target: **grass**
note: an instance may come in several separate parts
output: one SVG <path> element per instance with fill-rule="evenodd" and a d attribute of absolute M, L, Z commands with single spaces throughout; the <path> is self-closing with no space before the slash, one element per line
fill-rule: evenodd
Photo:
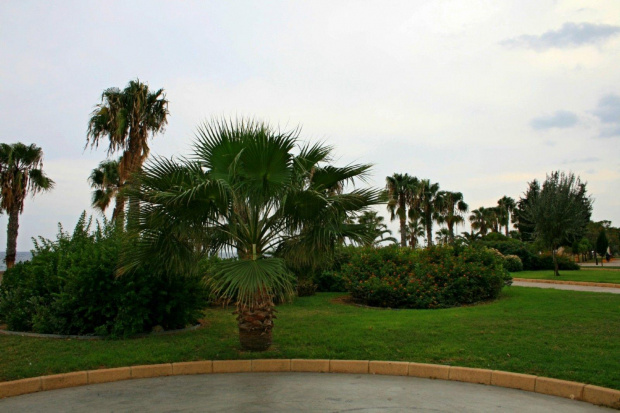
<path fill-rule="evenodd" d="M 0 335 L 0 381 L 64 372 L 120 366 L 211 359 L 297 358 L 358 359 L 411 361 L 504 370 L 571 380 L 620 389 L 620 295 L 514 287 L 505 288 L 501 299 L 476 306 L 438 310 L 390 310 L 365 308 L 339 303 L 337 299 L 343 294 L 325 293 L 311 297 L 297 298 L 293 304 L 278 306 L 279 315 L 274 332 L 274 344 L 271 350 L 263 353 L 240 352 L 235 321 L 229 310 L 220 308 L 207 310 L 208 327 L 172 336 L 157 336 L 126 340 L 91 341 L 47 339 Z"/>
<path fill-rule="evenodd" d="M 595 269 L 580 269 L 582 270 L 570 271 L 560 271 L 560 276 L 556 277 L 552 270 L 534 271 L 525 271 L 513 273 L 511 275 L 516 278 L 537 279 L 541 279 L 567 281 L 596 282 L 601 283 L 609 283 L 620 284 L 620 270 L 614 269 L 605 270 Z"/>

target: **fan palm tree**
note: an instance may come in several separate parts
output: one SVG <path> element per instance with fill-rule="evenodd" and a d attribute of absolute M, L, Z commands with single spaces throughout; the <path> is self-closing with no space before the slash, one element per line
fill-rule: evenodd
<path fill-rule="evenodd" d="M 471 211 L 472 213 L 469 218 L 471 225 L 472 229 L 479 230 L 480 235 L 482 236 L 486 235 L 489 229 L 493 228 L 494 224 L 496 221 L 496 215 L 494 211 L 490 208 L 481 207 Z"/>
<path fill-rule="evenodd" d="M 264 350 L 270 347 L 273 327 L 274 297 L 283 297 L 292 292 L 290 265 L 306 265 L 329 254 L 340 240 L 346 238 L 362 244 L 368 235 L 363 225 L 346 223 L 349 219 L 380 202 L 380 191 L 371 189 L 354 189 L 346 193 L 344 188 L 367 175 L 370 165 L 350 165 L 342 167 L 329 166 L 331 148 L 321 144 L 299 146 L 298 131 L 282 132 L 260 122 L 249 120 L 225 121 L 214 120 L 199 127 L 192 157 L 179 160 L 159 158 L 146 163 L 139 177 L 140 187 L 131 189 L 141 202 L 137 229 L 128 231 L 131 246 L 122 258 L 121 274 L 148 261 L 173 274 L 191 273 L 198 270 L 197 261 L 208 253 L 213 254 L 224 251 L 236 251 L 238 259 L 221 263 L 208 281 L 218 296 L 236 302 L 241 346 L 245 349 Z M 292 153 L 297 147 L 298 155 Z"/>
<path fill-rule="evenodd" d="M 168 105 L 163 88 L 151 93 L 147 85 L 137 80 L 132 80 L 123 91 L 114 87 L 106 89 L 102 94 L 101 103 L 97 105 L 90 118 L 87 133 L 87 146 L 97 147 L 102 139 L 107 138 L 109 142 L 108 149 L 108 155 L 122 150 L 122 155 L 119 162 L 119 178 L 121 187 L 127 183 L 131 176 L 140 170 L 149 153 L 148 136 L 163 132 L 164 128 L 167 123 Z M 139 203 L 130 199 L 130 209 L 139 209 Z"/>
<path fill-rule="evenodd" d="M 362 245 L 368 247 L 377 247 L 383 242 L 387 242 L 399 243 L 392 235 L 392 231 L 388 229 L 386 224 L 384 222 L 384 217 L 378 215 L 377 211 L 364 211 L 358 218 L 357 223 L 368 228 L 370 235 L 363 243 Z"/>
<path fill-rule="evenodd" d="M 440 245 L 445 245 L 450 243 L 451 241 L 450 233 L 448 229 L 446 228 L 441 228 L 437 233 L 436 238 L 436 242 Z"/>
<path fill-rule="evenodd" d="M 393 221 L 398 217 L 400 223 L 401 245 L 404 248 L 407 244 L 406 230 L 407 224 L 407 208 L 413 203 L 413 199 L 415 195 L 419 181 L 416 177 L 412 177 L 407 174 L 395 173 L 391 176 L 386 177 L 386 190 L 388 197 L 387 207 L 390 214 L 391 221 Z"/>
<path fill-rule="evenodd" d="M 23 213 L 24 201 L 29 193 L 33 196 L 37 193 L 53 189 L 54 183 L 43 171 L 43 150 L 34 144 L 26 145 L 20 142 L 13 144 L 0 143 L 0 209 L 5 210 L 8 216 L 7 243 L 5 262 L 7 268 L 12 268 L 15 262 L 17 241 L 19 225 L 19 214 Z"/>
<path fill-rule="evenodd" d="M 516 203 L 514 199 L 508 196 L 504 196 L 498 200 L 498 207 L 501 211 L 500 214 L 502 218 L 502 223 L 505 227 L 505 234 L 507 238 L 509 236 L 509 232 L 510 218 L 514 211 L 516 207 Z"/>
<path fill-rule="evenodd" d="M 443 208 L 440 212 L 440 223 L 446 223 L 449 234 L 449 242 L 453 242 L 455 238 L 454 230 L 456 225 L 463 223 L 465 220 L 463 214 L 468 212 L 468 204 L 464 202 L 462 193 L 458 192 L 442 191 L 443 204 Z"/>
<path fill-rule="evenodd" d="M 420 222 L 419 218 L 417 218 L 410 216 L 409 219 L 408 224 L 406 228 L 407 237 L 409 241 L 409 246 L 412 248 L 416 248 L 418 244 L 418 237 L 424 237 L 425 233 L 424 226 Z"/>
<path fill-rule="evenodd" d="M 92 199 L 91 203 L 94 208 L 98 209 L 103 213 L 114 199 L 115 205 L 112 216 L 112 220 L 122 225 L 123 221 L 125 201 L 124 195 L 120 193 L 121 183 L 119 172 L 119 161 L 111 160 L 106 160 L 101 162 L 91 173 L 88 179 L 91 186 L 94 190 L 92 194 Z"/>
<path fill-rule="evenodd" d="M 432 246 L 432 233 L 433 222 L 440 220 L 440 211 L 444 209 L 444 200 L 443 193 L 439 189 L 439 183 L 431 183 L 429 179 L 424 179 L 419 182 L 418 190 L 413 202 L 414 208 L 418 211 L 427 234 L 427 245 Z"/>

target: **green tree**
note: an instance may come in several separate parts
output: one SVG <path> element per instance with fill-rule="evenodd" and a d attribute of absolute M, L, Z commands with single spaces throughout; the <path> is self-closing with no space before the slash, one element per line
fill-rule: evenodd
<path fill-rule="evenodd" d="M 8 216 L 7 235 L 7 244 L 5 260 L 7 268 L 11 268 L 15 265 L 18 232 L 19 226 L 19 214 L 23 213 L 24 201 L 29 193 L 33 196 L 37 193 L 53 189 L 54 183 L 43 171 L 43 150 L 34 144 L 26 145 L 20 142 L 13 144 L 0 143 L 0 209 L 6 211 Z"/>
<path fill-rule="evenodd" d="M 369 246 L 375 247 L 379 246 L 383 242 L 392 242 L 397 243 L 398 241 L 392 236 L 392 231 L 388 229 L 386 224 L 384 222 L 384 217 L 378 215 L 377 211 L 364 211 L 357 219 L 357 223 L 367 228 L 370 236 L 366 238 L 362 244 L 364 246 L 371 247 Z"/>
<path fill-rule="evenodd" d="M 140 170 L 150 151 L 148 144 L 149 135 L 154 135 L 163 131 L 167 123 L 168 109 L 168 102 L 165 98 L 164 90 L 160 89 L 154 92 L 149 91 L 149 86 L 137 80 L 131 80 L 124 90 L 114 87 L 106 89 L 102 94 L 101 101 L 92 113 L 88 125 L 86 146 L 97 147 L 101 140 L 108 138 L 108 155 L 121 150 L 122 154 L 119 163 L 119 176 L 121 190 L 130 180 L 131 176 Z M 139 209 L 139 203 L 135 200 L 129 199 L 130 209 Z"/>
<path fill-rule="evenodd" d="M 514 224 L 520 234 L 520 239 L 525 242 L 534 241 L 535 236 L 534 232 L 535 230 L 535 226 L 533 222 L 531 222 L 526 213 L 526 208 L 528 204 L 535 201 L 540 192 L 540 183 L 536 180 L 528 183 L 528 188 L 524 195 L 518 200 L 513 216 Z"/>
<path fill-rule="evenodd" d="M 514 199 L 508 196 L 504 196 L 498 200 L 498 206 L 499 210 L 500 222 L 505 228 L 505 234 L 508 238 L 509 234 L 509 230 L 510 220 L 511 214 L 513 214 L 516 207 L 516 203 Z"/>
<path fill-rule="evenodd" d="M 424 227 L 420 222 L 420 218 L 415 218 L 409 217 L 406 229 L 406 236 L 408 240 L 410 248 L 416 248 L 418 244 L 418 237 L 424 237 L 425 233 Z"/>
<path fill-rule="evenodd" d="M 91 173 L 88 180 L 91 186 L 94 190 L 92 194 L 92 199 L 91 203 L 94 208 L 98 209 L 103 213 L 114 199 L 115 205 L 112 216 L 112 220 L 122 225 L 124 213 L 125 199 L 124 195 L 120 191 L 122 186 L 119 173 L 119 161 L 111 160 L 102 161 Z"/>
<path fill-rule="evenodd" d="M 479 207 L 478 209 L 472 210 L 469 219 L 470 220 L 472 229 L 479 230 L 480 235 L 482 236 L 486 235 L 489 229 L 493 227 L 495 220 L 496 216 L 494 212 L 491 208 Z"/>
<path fill-rule="evenodd" d="M 260 122 L 249 120 L 225 121 L 214 120 L 199 127 L 192 156 L 178 160 L 159 158 L 146 164 L 134 196 L 139 196 L 142 204 L 138 229 L 128 231 L 131 247 L 123 258 L 121 274 L 147 261 L 164 269 L 171 268 L 179 274 L 197 272 L 197 262 L 207 254 L 236 251 L 238 260 L 219 262 L 208 282 L 220 298 L 236 301 L 240 339 L 243 349 L 264 350 L 270 346 L 273 326 L 274 297 L 283 297 L 292 292 L 290 265 L 307 265 L 319 259 L 328 257 L 342 238 L 363 244 L 369 233 L 363 225 L 347 223 L 353 218 L 381 201 L 381 191 L 370 189 L 353 189 L 346 192 L 348 185 L 365 177 L 371 165 L 351 165 L 343 167 L 330 166 L 332 149 L 323 145 L 299 145 L 298 130 L 283 132 Z"/>
<path fill-rule="evenodd" d="M 464 202 L 462 193 L 458 192 L 442 191 L 443 207 L 440 213 L 440 223 L 444 223 L 447 225 L 447 229 L 449 233 L 449 243 L 453 242 L 455 238 L 454 230 L 456 225 L 464 223 L 465 220 L 463 214 L 467 213 L 469 207 L 467 203 Z"/>
<path fill-rule="evenodd" d="M 556 249 L 563 244 L 582 237 L 591 215 L 592 207 L 592 201 L 586 194 L 586 184 L 573 174 L 556 171 L 547 176 L 538 196 L 527 203 L 525 210 L 527 219 L 534 224 L 534 232 L 540 242 L 552 250 L 554 265 L 554 274 L 559 277 L 558 265 L 556 255 Z"/>
<path fill-rule="evenodd" d="M 406 209 L 413 203 L 415 195 L 418 191 L 419 181 L 416 177 L 412 177 L 407 174 L 401 174 L 395 173 L 391 176 L 386 177 L 386 190 L 388 197 L 387 207 L 390 214 L 391 221 L 393 221 L 398 217 L 400 224 L 401 246 L 405 247 L 407 243 L 406 231 L 408 214 Z"/>
<path fill-rule="evenodd" d="M 416 194 L 417 195 L 413 200 L 413 205 L 418 212 L 422 223 L 426 231 L 427 245 L 432 247 L 433 241 L 433 223 L 440 220 L 440 213 L 444 208 L 444 200 L 443 193 L 439 189 L 439 183 L 431 183 L 429 179 L 420 180 L 418 190 Z"/>
<path fill-rule="evenodd" d="M 601 229 L 597 238 L 596 243 L 596 253 L 601 256 L 601 264 L 602 266 L 606 255 L 609 244 L 608 238 L 607 238 L 605 229 Z"/>

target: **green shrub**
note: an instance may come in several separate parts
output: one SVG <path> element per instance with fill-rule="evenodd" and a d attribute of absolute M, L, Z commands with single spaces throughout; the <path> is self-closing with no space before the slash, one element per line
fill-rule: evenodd
<path fill-rule="evenodd" d="M 498 297 L 503 286 L 510 282 L 511 278 L 502 266 L 502 258 L 495 253 L 485 248 L 457 246 L 437 246 L 424 250 L 414 250 L 407 248 L 393 247 L 360 249 L 358 254 L 353 255 L 349 264 L 343 265 L 341 273 L 353 298 L 368 305 L 399 308 L 441 308 L 473 303 Z"/>
<path fill-rule="evenodd" d="M 523 264 L 520 258 L 516 255 L 508 255 L 504 257 L 504 268 L 508 271 L 512 273 L 513 272 L 518 272 L 523 271 Z"/>
<path fill-rule="evenodd" d="M 313 283 L 312 279 L 299 279 L 296 286 L 297 296 L 302 297 L 311 296 L 315 294 L 317 290 L 317 285 Z"/>
<path fill-rule="evenodd" d="M 558 255 L 556 257 L 558 264 L 559 270 L 580 270 L 581 267 L 577 264 L 568 256 Z M 554 268 L 553 258 L 551 254 L 547 253 L 537 257 L 537 265 L 539 270 L 553 270 Z"/>
<path fill-rule="evenodd" d="M 117 278 L 115 274 L 122 245 L 121 234 L 110 224 L 97 225 L 94 231 L 90 231 L 91 221 L 83 214 L 72 234 L 63 233 L 62 227 L 55 242 L 41 238 L 36 242 L 31 261 L 19 264 L 6 272 L 0 290 L 0 317 L 11 330 L 61 334 L 91 334 L 121 336 L 150 331 L 155 325 L 167 329 L 180 328 L 195 322 L 208 302 L 208 292 L 198 277 L 176 277 L 162 273 L 155 268 L 142 268 Z"/>
<path fill-rule="evenodd" d="M 331 270 L 327 270 L 315 273 L 313 280 L 317 287 L 317 291 L 322 292 L 346 292 L 347 290 L 346 283 L 341 274 L 342 273 Z"/>

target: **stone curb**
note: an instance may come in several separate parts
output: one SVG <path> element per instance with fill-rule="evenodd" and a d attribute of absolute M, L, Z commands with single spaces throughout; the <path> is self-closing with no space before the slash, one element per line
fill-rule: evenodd
<path fill-rule="evenodd" d="M 513 281 L 526 282 L 538 283 L 555 284 L 567 285 L 584 286 L 598 287 L 615 288 L 620 288 L 620 284 L 608 283 L 585 282 L 569 281 L 556 280 L 536 279 L 517 278 L 513 278 Z"/>
<path fill-rule="evenodd" d="M 315 360 L 293 359 L 255 359 L 251 360 L 213 360 L 158 364 L 83 371 L 30 378 L 0 383 L 0 398 L 12 397 L 35 392 L 131 379 L 160 377 L 175 375 L 225 373 L 274 372 L 309 372 L 390 375 L 449 380 L 511 388 L 588 402 L 592 404 L 620 409 L 620 390 L 611 389 L 587 384 L 531 375 L 494 370 L 408 362 L 355 360 Z"/>

